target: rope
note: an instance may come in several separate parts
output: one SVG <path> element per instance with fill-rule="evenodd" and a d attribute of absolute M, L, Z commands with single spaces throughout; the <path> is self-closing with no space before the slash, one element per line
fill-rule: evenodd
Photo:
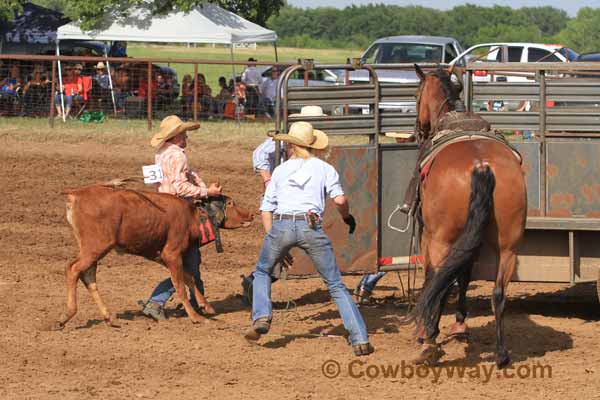
<path fill-rule="evenodd" d="M 410 227 L 411 233 L 409 247 L 409 262 L 407 272 L 407 280 L 406 291 L 405 289 L 403 280 L 399 270 L 396 272 L 401 288 L 402 296 L 407 299 L 408 305 L 406 315 L 407 317 L 414 306 L 414 302 L 415 298 L 414 293 L 416 285 L 417 265 L 417 257 L 414 257 L 414 265 L 412 260 L 416 253 L 416 237 L 415 233 L 416 227 L 416 222 L 414 218 L 412 218 L 412 210 L 408 217 L 409 219 L 408 224 L 403 232 L 407 232 Z M 415 272 L 412 275 L 412 285 L 411 282 L 411 272 Z M 415 268 L 412 268 L 413 264 Z"/>
<path fill-rule="evenodd" d="M 306 312 L 310 312 L 322 309 L 331 305 L 332 304 L 332 300 L 327 301 L 327 302 L 320 305 L 306 308 L 299 309 L 297 303 L 292 299 L 287 282 L 287 266 L 282 266 L 281 275 L 280 280 L 284 295 L 287 299 L 285 308 L 281 310 L 273 310 L 274 313 L 279 313 L 283 314 L 290 313 L 295 313 L 299 316 L 299 311 Z"/>

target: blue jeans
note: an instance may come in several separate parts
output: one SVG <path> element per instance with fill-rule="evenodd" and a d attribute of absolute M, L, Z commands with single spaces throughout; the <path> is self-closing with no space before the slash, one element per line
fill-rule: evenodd
<path fill-rule="evenodd" d="M 341 274 L 336 262 L 331 242 L 318 223 L 316 230 L 311 229 L 304 219 L 294 221 L 290 220 L 279 220 L 275 219 L 271 230 L 265 237 L 254 275 L 252 320 L 256 320 L 263 317 L 272 318 L 271 289 L 271 274 L 276 263 L 293 247 L 298 247 L 302 249 L 309 255 L 322 279 L 327 284 L 330 294 L 337 306 L 346 329 L 349 333 L 350 342 L 354 345 L 368 343 L 368 337 L 365 323 L 359 311 L 342 280 Z"/>
<path fill-rule="evenodd" d="M 381 278 L 386 275 L 386 272 L 377 272 L 379 273 L 369 274 L 365 274 L 362 278 L 358 285 L 359 289 L 360 287 L 364 288 L 368 293 L 374 292 L 373 291 L 378 282 Z"/>
<path fill-rule="evenodd" d="M 72 106 L 74 98 L 77 101 L 82 101 L 83 97 L 79 95 L 74 95 L 70 96 L 64 95 L 65 108 L 69 110 Z M 61 106 L 61 98 L 60 94 L 56 94 L 55 97 L 55 105 L 60 106 Z"/>
<path fill-rule="evenodd" d="M 201 262 L 201 257 L 199 249 L 197 245 L 192 245 L 183 256 L 182 260 L 184 271 L 192 274 L 195 283 L 200 293 L 204 294 L 204 288 L 200 273 L 199 267 Z M 149 300 L 164 306 L 166 303 L 175 292 L 175 290 L 171 278 L 167 278 L 158 284 L 152 293 Z M 190 301 L 192 306 L 197 307 L 198 305 L 193 291 L 190 291 Z"/>

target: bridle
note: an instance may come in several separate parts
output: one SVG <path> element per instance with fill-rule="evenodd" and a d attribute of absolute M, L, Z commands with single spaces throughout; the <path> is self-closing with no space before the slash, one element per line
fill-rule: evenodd
<path fill-rule="evenodd" d="M 448 108 L 450 112 L 449 99 L 447 95 L 442 103 L 439 106 L 435 114 L 435 118 L 430 118 L 430 120 L 435 122 L 435 126 L 432 126 L 430 121 L 430 128 L 428 133 L 423 130 L 423 129 L 419 119 L 419 112 L 420 108 L 422 87 L 426 80 L 422 80 L 419 86 L 416 97 L 416 105 L 417 117 L 415 123 L 415 135 L 419 144 L 420 144 L 426 139 L 425 135 L 435 131 L 437 124 L 440 119 L 443 108 L 448 105 Z M 427 74 L 430 75 L 431 73 Z"/>
<path fill-rule="evenodd" d="M 425 132 L 419 120 L 419 111 L 421 108 L 421 94 L 423 86 L 425 83 L 425 79 L 423 79 L 420 84 L 416 94 L 417 102 L 417 117 L 415 121 L 415 135 L 417 139 L 417 143 L 421 144 L 424 141 L 428 138 L 431 132 L 435 132 L 438 123 L 441 117 L 442 111 L 446 105 L 448 107 L 448 111 L 454 110 L 455 106 L 450 103 L 450 98 L 446 95 L 444 99 L 440 104 L 433 118 L 429 117 L 429 132 Z M 433 74 L 430 71 L 427 75 L 428 76 Z M 432 126 L 431 121 L 433 121 L 435 125 Z M 436 78 L 440 79 L 439 77 Z"/>

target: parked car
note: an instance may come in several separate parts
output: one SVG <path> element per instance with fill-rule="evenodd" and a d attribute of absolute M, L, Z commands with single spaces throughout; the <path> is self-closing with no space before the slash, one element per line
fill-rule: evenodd
<path fill-rule="evenodd" d="M 485 61 L 486 62 L 519 62 L 523 63 L 536 62 L 570 62 L 578 59 L 578 54 L 574 51 L 561 45 L 553 45 L 534 43 L 521 43 L 500 42 L 496 43 L 486 43 L 474 45 L 461 53 L 454 59 L 450 63 L 451 65 L 464 66 L 469 62 Z M 494 74 L 489 74 L 485 71 L 475 71 L 473 78 L 474 82 L 521 82 L 530 80 L 535 76 L 510 76 Z"/>
<path fill-rule="evenodd" d="M 394 36 L 377 39 L 363 54 L 361 58 L 364 64 L 383 64 L 448 63 L 464 50 L 456 39 L 449 37 L 425 36 Z M 378 68 L 377 73 L 380 83 L 384 85 L 388 83 L 415 83 L 420 80 L 413 68 L 403 70 Z M 380 103 L 380 109 L 392 111 L 415 112 L 416 106 L 414 101 L 408 102 L 396 102 Z M 350 73 L 350 83 L 363 83 L 369 81 L 369 72 L 365 70 L 358 70 Z M 355 105 L 351 108 L 362 110 L 363 113 L 370 113 L 369 106 Z"/>
<path fill-rule="evenodd" d="M 317 69 L 308 72 L 308 86 L 317 86 L 338 85 L 343 82 L 343 78 L 340 78 L 335 71 L 327 69 Z M 289 79 L 289 86 L 304 86 L 304 70 L 300 69 L 295 71 Z M 256 68 L 261 74 L 263 81 L 271 77 L 271 70 L 276 67 L 282 73 L 287 67 L 275 66 L 277 67 L 269 66 L 257 66 Z"/>

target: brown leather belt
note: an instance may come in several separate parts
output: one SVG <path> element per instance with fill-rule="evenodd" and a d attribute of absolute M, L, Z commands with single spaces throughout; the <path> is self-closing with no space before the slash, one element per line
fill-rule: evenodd
<path fill-rule="evenodd" d="M 273 219 L 276 220 L 293 220 L 291 221 L 299 220 L 303 220 L 307 221 L 308 217 L 306 213 L 300 213 L 298 214 L 273 214 Z"/>

